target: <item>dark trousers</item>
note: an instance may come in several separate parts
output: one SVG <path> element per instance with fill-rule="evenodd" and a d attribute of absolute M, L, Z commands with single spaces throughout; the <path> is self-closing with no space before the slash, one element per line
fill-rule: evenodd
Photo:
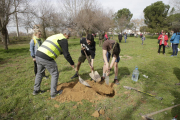
<path fill-rule="evenodd" d="M 119 39 L 119 41 L 120 43 L 122 39 Z"/>
<path fill-rule="evenodd" d="M 162 45 L 163 47 L 163 55 L 165 52 L 165 46 L 166 45 L 162 44 L 160 45 L 159 46 L 158 53 L 160 53 L 161 47 Z"/>
<path fill-rule="evenodd" d="M 171 55 L 177 55 L 178 51 L 178 44 L 172 44 L 173 54 Z"/>
<path fill-rule="evenodd" d="M 36 77 L 37 71 L 37 64 L 35 60 L 34 63 L 34 71 Z M 42 74 L 43 74 L 44 77 L 45 75 L 45 68 Z"/>

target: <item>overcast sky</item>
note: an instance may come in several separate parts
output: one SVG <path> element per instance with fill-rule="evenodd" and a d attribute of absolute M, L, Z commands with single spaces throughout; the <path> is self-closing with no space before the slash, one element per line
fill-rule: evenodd
<path fill-rule="evenodd" d="M 157 2 L 158 0 L 98 0 L 99 4 L 100 2 L 103 7 L 104 8 L 111 9 L 115 12 L 116 12 L 121 9 L 126 8 L 128 8 L 133 15 L 133 18 L 143 18 L 143 11 L 145 8 L 153 3 Z M 163 1 L 163 3 L 167 5 L 169 4 L 169 0 L 159 0 L 159 1 Z"/>

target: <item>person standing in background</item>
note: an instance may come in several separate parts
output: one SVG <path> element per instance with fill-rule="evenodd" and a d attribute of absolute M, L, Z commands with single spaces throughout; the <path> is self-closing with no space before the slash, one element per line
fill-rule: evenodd
<path fill-rule="evenodd" d="M 127 35 L 126 31 L 124 34 L 125 43 L 126 43 Z"/>
<path fill-rule="evenodd" d="M 175 29 L 173 34 L 170 40 L 171 44 L 172 42 L 172 46 L 173 54 L 170 56 L 174 57 L 172 56 L 177 56 L 178 50 L 178 46 L 180 38 L 180 33 L 178 29 Z"/>
<path fill-rule="evenodd" d="M 108 36 L 106 31 L 105 33 L 104 38 L 105 41 L 108 40 Z"/>
<path fill-rule="evenodd" d="M 122 39 L 122 34 L 120 32 L 118 36 L 119 42 L 120 43 Z"/>
<path fill-rule="evenodd" d="M 159 42 L 159 46 L 158 53 L 159 55 L 160 53 L 161 46 L 163 46 L 163 53 L 165 56 L 165 46 L 167 45 L 168 37 L 165 33 L 164 31 L 163 34 L 158 37 Z"/>
<path fill-rule="evenodd" d="M 34 67 L 34 71 L 36 77 L 37 71 L 37 65 L 35 57 L 37 49 L 40 47 L 43 42 L 42 38 L 41 37 L 41 31 L 37 29 L 35 30 L 34 31 L 32 38 L 30 42 L 30 52 L 32 59 L 33 57 Z M 43 77 L 47 78 L 49 77 L 45 76 L 45 68 L 43 72 Z"/>
<path fill-rule="evenodd" d="M 141 41 L 142 39 L 142 46 L 143 44 L 145 39 L 145 35 L 142 35 Z"/>

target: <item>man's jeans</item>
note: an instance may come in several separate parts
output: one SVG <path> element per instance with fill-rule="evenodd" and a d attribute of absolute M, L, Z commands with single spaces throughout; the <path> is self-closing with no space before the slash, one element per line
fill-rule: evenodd
<path fill-rule="evenodd" d="M 34 90 L 36 91 L 40 90 L 40 87 L 43 75 L 43 70 L 44 72 L 45 68 L 48 70 L 51 75 L 51 95 L 55 95 L 57 92 L 56 87 L 57 89 L 57 84 L 59 75 L 58 68 L 56 63 L 53 59 L 53 61 L 49 61 L 41 58 L 37 56 L 36 55 L 37 68 L 37 72 L 35 80 Z"/>

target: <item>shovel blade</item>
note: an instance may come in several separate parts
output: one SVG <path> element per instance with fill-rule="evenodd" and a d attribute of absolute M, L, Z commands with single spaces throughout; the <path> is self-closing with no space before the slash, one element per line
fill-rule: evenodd
<path fill-rule="evenodd" d="M 84 85 L 88 87 L 90 87 L 90 85 L 79 76 L 79 82 Z"/>
<path fill-rule="evenodd" d="M 109 85 L 109 76 L 106 76 L 105 79 L 106 84 Z"/>
<path fill-rule="evenodd" d="M 94 81 L 98 82 L 102 79 L 101 78 L 98 72 L 96 71 L 89 73 L 89 75 Z"/>

